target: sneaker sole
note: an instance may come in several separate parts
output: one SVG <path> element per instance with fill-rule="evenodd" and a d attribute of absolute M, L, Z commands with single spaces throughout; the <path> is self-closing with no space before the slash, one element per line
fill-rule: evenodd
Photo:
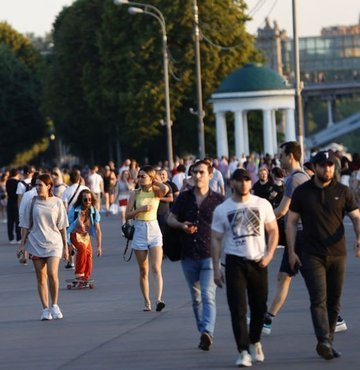
<path fill-rule="evenodd" d="M 206 333 L 203 333 L 201 336 L 200 341 L 199 348 L 205 351 L 209 351 L 210 347 L 212 343 L 212 341 L 210 335 Z"/>
<path fill-rule="evenodd" d="M 270 329 L 263 327 L 262 332 L 262 334 L 266 335 L 270 335 L 271 333 L 271 329 Z"/>
<path fill-rule="evenodd" d="M 319 355 L 320 356 L 327 360 L 330 360 L 334 358 L 334 356 L 332 348 L 322 343 L 319 343 L 316 348 L 316 350 Z"/>
<path fill-rule="evenodd" d="M 346 323 L 342 323 L 344 324 L 336 325 L 335 329 L 335 333 L 340 332 L 346 331 L 347 330 L 347 326 Z"/>

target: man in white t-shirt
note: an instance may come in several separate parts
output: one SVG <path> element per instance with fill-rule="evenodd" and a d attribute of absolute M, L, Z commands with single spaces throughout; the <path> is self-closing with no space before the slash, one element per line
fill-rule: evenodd
<path fill-rule="evenodd" d="M 102 176 L 98 173 L 98 166 L 95 165 L 91 167 L 89 176 L 87 178 L 87 184 L 89 188 L 94 194 L 97 200 L 96 207 L 96 209 L 100 211 L 101 207 L 101 197 L 104 192 L 104 184 Z"/>
<path fill-rule="evenodd" d="M 18 207 L 20 207 L 21 200 L 25 192 L 31 189 L 31 180 L 34 172 L 34 168 L 29 166 L 25 166 L 23 169 L 23 176 L 22 180 L 19 181 L 17 186 L 16 193 L 18 197 Z"/>
<path fill-rule="evenodd" d="M 251 194 L 251 177 L 247 170 L 241 168 L 234 171 L 230 183 L 233 195 L 215 209 L 212 222 L 211 253 L 213 261 L 215 284 L 221 288 L 224 280 L 220 265 L 221 250 L 223 245 L 226 258 L 226 268 L 225 273 L 228 305 L 231 313 L 232 326 L 239 355 L 235 365 L 245 367 L 252 366 L 252 362 L 264 362 L 264 356 L 260 341 L 264 317 L 267 310 L 268 281 L 267 274 L 267 267 L 272 259 L 278 243 L 278 229 L 275 215 L 272 206 L 267 200 Z M 246 317 L 248 303 L 251 314 L 250 330 L 248 331 Z M 265 230 L 267 234 L 267 245 L 265 238 Z"/>

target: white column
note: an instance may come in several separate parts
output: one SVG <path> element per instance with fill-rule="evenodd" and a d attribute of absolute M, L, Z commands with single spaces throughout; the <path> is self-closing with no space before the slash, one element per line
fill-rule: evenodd
<path fill-rule="evenodd" d="M 235 149 L 235 153 L 236 157 L 240 159 L 242 155 L 243 152 L 245 152 L 244 139 L 243 115 L 243 111 L 237 111 L 235 112 L 234 113 L 234 133 Z"/>
<path fill-rule="evenodd" d="M 330 96 L 329 99 L 327 101 L 328 120 L 327 127 L 329 127 L 333 125 L 334 124 L 332 110 L 332 100 Z"/>
<path fill-rule="evenodd" d="M 273 153 L 273 149 L 272 126 L 272 116 L 271 111 L 272 110 L 268 109 L 267 110 L 263 110 L 263 140 L 264 154 L 269 153 L 267 154 L 271 154 Z"/>
<path fill-rule="evenodd" d="M 228 145 L 227 133 L 226 120 L 225 112 L 217 112 L 216 115 L 216 137 L 217 153 L 217 157 L 221 159 L 221 156 L 229 156 Z"/>
<path fill-rule="evenodd" d="M 295 122 L 294 109 L 287 109 L 285 110 L 286 114 L 285 134 L 285 141 L 296 141 Z"/>
<path fill-rule="evenodd" d="M 246 155 L 250 155 L 249 144 L 248 124 L 247 115 L 247 111 L 243 111 L 243 123 L 244 141 L 244 151 Z"/>
<path fill-rule="evenodd" d="M 272 126 L 273 144 L 273 153 L 270 154 L 274 155 L 277 151 L 278 146 L 277 137 L 277 131 L 276 114 L 276 110 L 272 110 Z"/>

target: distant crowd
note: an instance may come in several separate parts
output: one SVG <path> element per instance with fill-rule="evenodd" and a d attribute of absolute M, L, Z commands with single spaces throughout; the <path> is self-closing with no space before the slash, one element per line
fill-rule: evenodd
<path fill-rule="evenodd" d="M 41 168 L 36 168 L 28 165 L 20 168 L 0 168 L 0 221 L 7 223 L 7 206 L 8 198 L 16 198 L 16 203 L 20 204 L 22 194 L 31 187 L 31 178 L 35 172 L 51 174 L 54 184 L 54 195 L 61 198 L 66 188 L 72 185 L 70 174 L 74 170 L 79 172 L 81 184 L 87 186 L 98 198 L 98 210 L 102 209 L 107 215 L 121 212 L 121 207 L 125 206 L 131 190 L 135 189 L 138 181 L 137 177 L 140 167 L 139 163 L 134 159 L 125 159 L 118 168 L 112 160 L 103 166 L 96 165 L 92 166 L 74 166 L 71 170 L 67 167 Z M 270 175 L 268 180 L 275 181 L 284 180 L 287 175 L 284 170 L 280 168 L 280 162 L 278 156 L 263 155 L 252 153 L 246 157 L 245 153 L 240 159 L 235 156 L 210 159 L 215 170 L 212 182 L 212 188 L 222 194 L 226 193 L 226 188 L 233 173 L 237 168 L 245 168 L 250 173 L 253 186 L 259 179 L 259 170 L 267 169 Z M 335 168 L 335 179 L 348 187 L 353 191 L 357 201 L 360 205 L 360 153 L 349 154 L 335 151 L 337 162 Z M 193 156 L 182 158 L 176 158 L 173 169 L 169 168 L 168 161 L 161 161 L 154 165 L 155 170 L 163 170 L 167 172 L 167 180 L 171 180 L 178 190 L 186 188 L 187 181 L 191 180 L 191 169 L 196 160 Z M 313 173 L 313 165 L 310 160 L 316 153 L 315 148 L 308 159 L 304 164 L 304 168 Z M 10 178 L 16 181 L 16 189 L 10 189 L 8 193 L 6 184 Z"/>

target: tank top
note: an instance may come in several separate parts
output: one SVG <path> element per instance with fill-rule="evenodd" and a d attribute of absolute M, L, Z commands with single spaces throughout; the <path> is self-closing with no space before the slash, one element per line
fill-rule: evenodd
<path fill-rule="evenodd" d="M 152 205 L 152 209 L 150 211 L 142 212 L 136 215 L 136 220 L 147 221 L 153 221 L 157 219 L 157 211 L 159 204 L 160 199 L 156 197 L 153 191 L 146 192 L 142 191 L 140 191 L 136 196 L 136 209 L 137 209 L 145 205 Z"/>

